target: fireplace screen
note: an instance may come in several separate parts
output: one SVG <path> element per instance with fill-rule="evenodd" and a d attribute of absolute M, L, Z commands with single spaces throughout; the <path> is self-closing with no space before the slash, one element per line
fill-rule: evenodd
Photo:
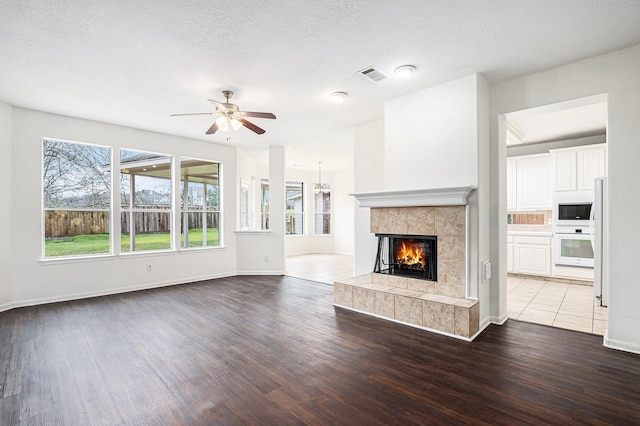
<path fill-rule="evenodd" d="M 436 264 L 437 266 L 436 251 L 437 236 L 431 236 L 401 235 L 392 234 L 375 234 L 378 238 L 378 249 L 374 268 L 374 272 L 395 275 L 399 275 L 427 280 L 436 281 L 437 277 Z"/>

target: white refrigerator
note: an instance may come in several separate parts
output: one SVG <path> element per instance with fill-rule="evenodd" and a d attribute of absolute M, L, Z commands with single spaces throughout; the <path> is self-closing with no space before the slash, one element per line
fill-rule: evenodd
<path fill-rule="evenodd" d="M 594 295 L 600 306 L 608 306 L 608 278 L 609 274 L 608 267 L 608 219 L 607 214 L 608 208 L 607 177 L 595 178 L 594 202 L 592 208 L 592 227 L 591 238 L 594 251 Z"/>

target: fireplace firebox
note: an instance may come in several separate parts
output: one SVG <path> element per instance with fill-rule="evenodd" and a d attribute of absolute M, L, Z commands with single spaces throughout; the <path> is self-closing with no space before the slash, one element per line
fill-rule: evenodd
<path fill-rule="evenodd" d="M 386 234 L 375 234 L 378 239 L 378 247 L 376 259 L 373 272 L 385 274 L 405 276 L 407 277 L 423 279 L 431 281 L 437 281 L 437 237 L 433 236 Z"/>

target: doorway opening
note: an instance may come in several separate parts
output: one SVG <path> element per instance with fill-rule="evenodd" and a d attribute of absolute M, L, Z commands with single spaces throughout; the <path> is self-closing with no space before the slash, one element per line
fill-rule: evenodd
<path fill-rule="evenodd" d="M 559 203 L 568 201 L 596 205 L 602 197 L 597 193 L 598 179 L 607 176 L 607 128 L 607 96 L 603 94 L 505 114 L 506 128 L 502 135 L 506 147 L 507 237 L 504 243 L 507 253 L 507 318 L 603 335 L 606 329 L 606 272 L 601 261 L 606 244 L 606 218 L 597 231 L 593 221 L 586 220 L 583 226 L 559 226 L 557 207 Z M 568 260 L 567 241 L 589 242 L 589 246 L 600 247 L 591 254 L 586 250 L 572 251 L 592 258 Z M 575 234 L 575 238 L 566 239 L 568 232 Z"/>

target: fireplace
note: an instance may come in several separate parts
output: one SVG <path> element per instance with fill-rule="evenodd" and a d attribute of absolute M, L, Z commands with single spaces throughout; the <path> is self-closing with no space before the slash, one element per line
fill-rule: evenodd
<path fill-rule="evenodd" d="M 373 272 L 391 275 L 397 275 L 433 281 L 437 281 L 437 236 L 411 235 L 385 234 L 379 233 L 375 235 L 378 239 L 378 248 Z"/>

